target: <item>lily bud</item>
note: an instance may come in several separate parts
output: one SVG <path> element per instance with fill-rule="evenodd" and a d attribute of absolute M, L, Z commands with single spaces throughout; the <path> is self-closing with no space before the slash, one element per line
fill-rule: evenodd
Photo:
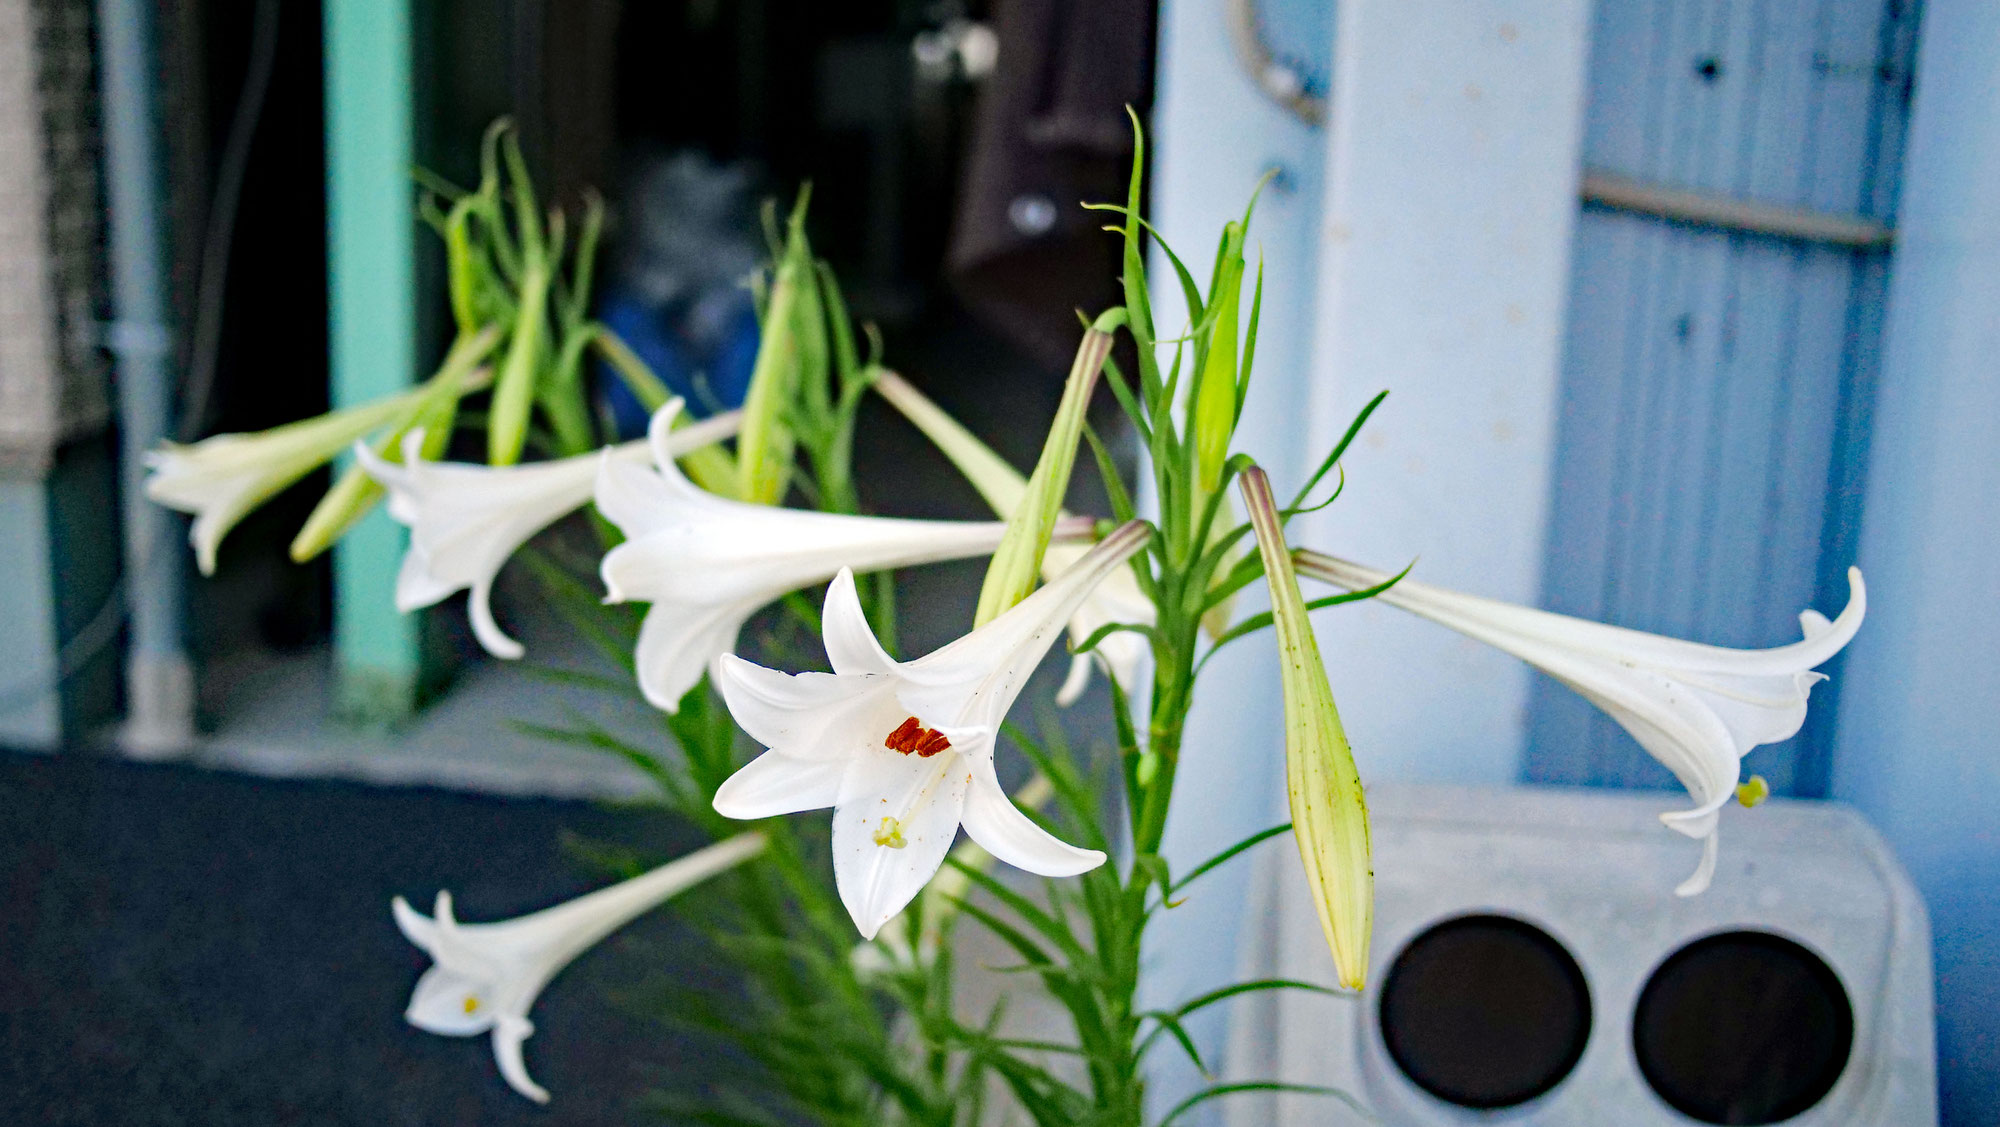
<path fill-rule="evenodd" d="M 878 368 L 871 386 L 932 441 L 973 485 L 999 517 L 1013 515 L 1027 491 L 1027 480 L 1001 457 L 898 374 Z M 1152 626 L 1157 613 L 1128 568 L 1103 579 L 1069 621 L 1071 646 L 1083 644 L 1104 626 L 1115 622 Z M 1054 700 L 1060 708 L 1074 703 L 1087 688 L 1092 664 L 1100 664 L 1127 690 L 1138 684 L 1151 654 L 1150 643 L 1139 633 L 1120 631 L 1103 636 L 1091 652 L 1074 654 L 1070 671 Z M 1045 582 L 1053 581 L 1081 558 L 1085 548 L 1054 543 L 1042 554 L 1041 573 Z"/>
<path fill-rule="evenodd" d="M 1066 382 L 1064 392 L 1041 455 L 1021 499 L 1009 516 L 1008 529 L 986 572 L 975 616 L 975 625 L 983 625 L 1023 600 L 1033 591 L 1067 490 L 1092 391 L 1111 349 L 1114 337 L 1098 326 L 1086 330 Z"/>
<path fill-rule="evenodd" d="M 743 425 L 738 439 L 736 496 L 755 504 L 778 504 L 785 494 L 793 466 L 795 438 L 786 414 L 798 397 L 805 355 L 802 340 L 819 327 L 806 324 L 803 314 L 816 307 L 808 303 L 816 293 L 817 275 L 803 226 L 807 198 L 803 193 L 788 222 L 788 236 L 763 311 L 761 338 L 743 408 Z"/>
<path fill-rule="evenodd" d="M 1365 984 L 1372 919 L 1373 880 L 1369 828 L 1364 793 L 1310 623 L 1266 474 L 1254 465 L 1241 474 L 1241 487 L 1263 560 L 1281 658 L 1286 740 L 1287 784 L 1294 831 L 1316 907 L 1343 986 L 1358 990 Z"/>
<path fill-rule="evenodd" d="M 1238 392 L 1238 346 L 1240 291 L 1243 272 L 1244 226 L 1233 221 L 1226 225 L 1216 269 L 1216 282 L 1209 299 L 1215 318 L 1192 402 L 1191 426 L 1195 456 L 1197 498 L 1213 494 L 1220 486 L 1222 473 L 1237 420 Z"/>
<path fill-rule="evenodd" d="M 374 452 L 392 464 L 403 460 L 407 434 L 422 430 L 421 457 L 433 461 L 442 455 L 452 433 L 460 397 L 472 388 L 468 385 L 477 367 L 497 342 L 497 328 L 489 328 L 458 339 L 412 411 L 374 445 Z M 384 496 L 383 486 L 358 463 L 349 465 L 316 506 L 289 546 L 290 558 L 302 564 L 320 555 L 364 517 Z"/>

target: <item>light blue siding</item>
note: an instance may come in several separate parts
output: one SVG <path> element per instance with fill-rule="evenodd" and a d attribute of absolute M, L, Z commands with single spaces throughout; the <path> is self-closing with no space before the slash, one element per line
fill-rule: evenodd
<path fill-rule="evenodd" d="M 1628 213 L 1586 207 L 1577 230 L 1543 598 L 1550 609 L 1734 647 L 1796 641 L 1800 609 L 1839 610 L 1854 549 L 1859 462 L 1877 352 L 1884 272 L 1881 254 L 1679 225 Z M 1604 0 L 1596 9 L 1584 145 L 1587 166 L 1637 179 L 1770 203 L 1886 218 L 1891 214 L 1906 106 L 1913 19 L 1893 0 L 1734 3 Z M 1564 688 L 1539 677 L 1531 698 L 1526 775 L 1531 781 L 1671 787 L 1675 781 L 1614 725 Z M 1746 764 L 1783 793 L 1826 793 L 1825 723 L 1817 722 L 1797 739 L 1754 752 Z"/>

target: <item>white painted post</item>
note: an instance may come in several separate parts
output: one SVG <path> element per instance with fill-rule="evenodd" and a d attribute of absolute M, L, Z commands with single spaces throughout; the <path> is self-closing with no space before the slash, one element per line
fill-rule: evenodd
<path fill-rule="evenodd" d="M 1374 392 L 1392 392 L 1346 461 L 1348 488 L 1332 509 L 1294 525 L 1294 540 L 1392 570 L 1417 560 L 1415 575 L 1432 582 L 1526 604 L 1538 596 L 1577 186 L 1589 24 L 1588 0 L 1343 0 L 1339 7 L 1313 374 L 1290 391 L 1308 413 L 1305 458 L 1328 449 Z M 1362 605 L 1320 615 L 1321 644 L 1364 779 L 1511 783 L 1517 776 L 1529 674 L 1518 662 L 1386 607 Z"/>

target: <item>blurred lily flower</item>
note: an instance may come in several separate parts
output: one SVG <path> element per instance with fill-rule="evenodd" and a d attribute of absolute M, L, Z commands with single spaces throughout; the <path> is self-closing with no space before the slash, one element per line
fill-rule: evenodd
<path fill-rule="evenodd" d="M 1837 654 L 1853 638 L 1865 615 L 1866 593 L 1860 570 L 1849 568 L 1850 599 L 1832 622 L 1810 608 L 1800 615 L 1804 640 L 1764 650 L 1738 650 L 1677 640 L 1468 595 L 1404 579 L 1376 597 L 1518 657 L 1570 687 L 1606 713 L 1677 777 L 1697 805 L 1660 816 L 1668 827 L 1704 843 L 1698 870 L 1675 889 L 1683 897 L 1706 890 L 1716 869 L 1718 809 L 1737 793 L 1741 757 L 1756 746 L 1790 738 L 1804 725 L 1809 691 L 1824 675 L 1811 671 Z M 1303 549 L 1295 555 L 1300 572 L 1353 591 L 1388 580 L 1386 573 Z"/>
<path fill-rule="evenodd" d="M 508 558 L 539 531 L 591 500 L 601 457 L 645 459 L 648 443 L 632 442 L 597 453 L 523 465 L 495 466 L 422 460 L 423 431 L 404 436 L 402 464 L 390 462 L 359 442 L 354 454 L 366 471 L 389 490 L 389 514 L 412 531 L 394 594 L 398 610 L 406 613 L 435 603 L 460 590 L 470 590 L 469 611 L 475 636 L 488 652 L 503 659 L 519 659 L 525 648 L 499 628 L 490 608 L 491 586 Z M 673 431 L 666 441 L 669 453 L 677 458 L 734 434 L 741 414 L 732 411 Z"/>
<path fill-rule="evenodd" d="M 994 768 L 994 746 L 1001 721 L 1065 622 L 1092 589 L 1142 547 L 1151 531 L 1140 521 L 1116 530 L 1061 576 L 984 625 L 920 659 L 897 663 L 883 651 L 864 617 L 850 571 L 843 569 L 830 586 L 823 618 L 824 644 L 834 672 L 788 675 L 730 656 L 720 662 L 717 683 L 737 724 L 769 749 L 723 783 L 713 804 L 726 817 L 751 819 L 833 806 L 833 858 L 838 892 L 864 938 L 871 938 L 912 900 L 938 870 L 961 823 L 972 840 L 1001 861 L 1046 876 L 1072 876 L 1102 864 L 1104 854 L 1060 842 L 1019 810 L 1000 787 Z"/>
<path fill-rule="evenodd" d="M 526 1014 L 544 987 L 573 959 L 612 932 L 675 895 L 752 858 L 766 847 L 765 837 L 755 832 L 734 836 L 628 880 L 556 906 L 510 920 L 483 924 L 461 924 L 454 918 L 450 893 L 439 891 L 432 917 L 421 915 L 399 896 L 391 902 L 395 922 L 405 936 L 435 961 L 418 979 L 405 1014 L 407 1022 L 426 1031 L 448 1036 L 473 1036 L 490 1031 L 496 1061 L 509 1087 L 533 1101 L 547 1103 L 550 1094 L 529 1077 L 523 1058 L 522 1044 L 534 1029 Z"/>
<path fill-rule="evenodd" d="M 259 432 L 222 434 L 188 445 L 166 443 L 144 455 L 149 474 L 144 487 L 148 498 L 169 508 L 196 515 L 189 533 L 202 575 L 213 575 L 220 541 L 249 512 L 368 434 L 405 416 L 425 392 L 419 390 Z"/>
<path fill-rule="evenodd" d="M 649 702 L 671 713 L 714 659 L 732 650 L 743 623 L 758 609 L 794 590 L 823 582 L 845 567 L 869 571 L 984 555 L 993 551 L 1006 529 L 1001 523 L 893 519 L 803 511 L 737 501 L 706 492 L 689 481 L 675 464 L 671 425 L 680 403 L 675 399 L 655 414 L 649 431 L 655 462 L 651 469 L 603 455 L 594 493 L 598 509 L 629 538 L 606 555 L 600 571 L 611 602 L 635 601 L 652 603 L 641 626 L 636 657 L 639 685 Z M 1089 523 L 1070 522 L 1061 532 L 1072 537 L 1089 535 Z"/>

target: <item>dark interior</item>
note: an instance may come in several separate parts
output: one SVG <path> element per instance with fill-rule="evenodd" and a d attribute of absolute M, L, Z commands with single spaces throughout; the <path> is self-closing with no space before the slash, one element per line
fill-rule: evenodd
<path fill-rule="evenodd" d="M 1839 978 L 1822 959 L 1796 942 L 1764 932 L 1734 931 L 1703 938 L 1675 952 L 1652 974 L 1637 1003 L 1632 1042 L 1641 1072 L 1657 1094 L 1678 1111 L 1704 1123 L 1742 1125 L 1779 1123 L 1812 1108 L 1833 1088 L 1847 1064 L 1853 1040 L 1853 1013 Z"/>
<path fill-rule="evenodd" d="M 1442 922 L 1415 938 L 1403 949 L 1383 980 L 1380 996 L 1380 1025 L 1385 1044 L 1396 1066 L 1423 1090 L 1449 1103 L 1478 1110 L 1521 1105 L 1551 1090 L 1569 1074 L 1583 1053 L 1591 1028 L 1591 997 L 1583 973 L 1570 953 L 1547 933 L 1520 919 L 1480 914 Z"/>

